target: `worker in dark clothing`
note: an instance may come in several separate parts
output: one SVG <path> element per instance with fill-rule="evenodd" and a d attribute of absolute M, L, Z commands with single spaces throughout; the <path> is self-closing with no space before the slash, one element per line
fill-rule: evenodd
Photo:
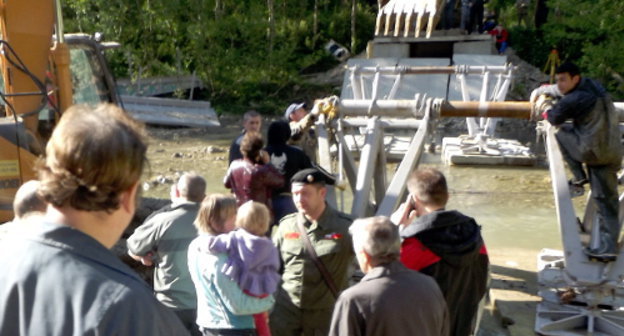
<path fill-rule="evenodd" d="M 457 0 L 445 0 L 444 3 L 442 19 L 442 25 L 446 31 L 447 30 L 454 28 L 455 24 L 454 19 L 455 14 L 454 13 L 456 5 Z"/>
<path fill-rule="evenodd" d="M 240 146 L 244 135 L 248 132 L 260 132 L 262 124 L 262 119 L 260 114 L 254 110 L 248 110 L 243 116 L 243 129 L 240 135 L 238 136 L 232 141 L 229 152 L 228 165 L 230 164 L 235 160 L 244 158 L 240 150 Z"/>
<path fill-rule="evenodd" d="M 600 219 L 600 245 L 595 248 L 588 247 L 585 251 L 588 256 L 607 261 L 615 260 L 617 253 L 617 241 L 619 237 L 620 229 L 618 218 L 618 206 L 617 173 L 621 166 L 622 154 L 621 137 L 618 125 L 618 119 L 612 99 L 603 87 L 597 82 L 588 78 L 582 78 L 578 67 L 572 63 L 564 63 L 554 71 L 557 84 L 539 87 L 532 92 L 533 114 L 534 119 L 546 119 L 551 124 L 558 127 L 556 135 L 563 156 L 574 177 L 568 182 L 572 196 L 582 194 L 586 183 L 590 183 L 592 197 L 597 206 Z M 565 122 L 572 119 L 572 123 Z M 583 168 L 584 163 L 588 171 Z"/>
<path fill-rule="evenodd" d="M 470 8 L 470 24 L 467 29 L 467 33 L 470 34 L 472 33 L 476 25 L 476 30 L 479 34 L 483 33 L 483 27 L 484 5 L 484 0 L 472 0 L 471 2 L 472 4 Z"/>
<path fill-rule="evenodd" d="M 410 193 L 407 200 L 393 216 L 393 221 L 402 227 L 400 234 L 403 239 L 401 247 L 401 260 L 407 268 L 417 270 L 434 278 L 446 299 L 450 321 L 450 334 L 456 336 L 468 336 L 474 331 L 479 304 L 486 292 L 488 277 L 489 260 L 479 226 L 474 219 L 454 210 L 444 210 L 449 197 L 445 176 L 436 169 L 429 168 L 414 171 L 406 184 Z"/>
<path fill-rule="evenodd" d="M 285 184 L 280 188 L 274 189 L 272 202 L 274 215 L 274 224 L 277 224 L 285 216 L 291 213 L 298 212 L 292 199 L 290 179 L 298 172 L 304 169 L 312 167 L 311 161 L 305 153 L 299 148 L 286 144 L 291 135 L 291 129 L 289 123 L 284 120 L 276 120 L 269 125 L 267 139 L 268 144 L 265 149 L 270 157 L 270 162 L 284 177 Z"/>

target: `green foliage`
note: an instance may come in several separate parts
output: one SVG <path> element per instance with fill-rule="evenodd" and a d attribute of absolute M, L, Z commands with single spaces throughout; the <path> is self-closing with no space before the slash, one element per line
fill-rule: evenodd
<path fill-rule="evenodd" d="M 587 74 L 598 79 L 618 98 L 624 98 L 623 82 L 618 82 L 616 78 L 621 77 L 624 66 L 624 57 L 622 57 L 622 50 L 624 46 L 624 2 L 620 1 L 604 0 L 587 1 L 579 0 L 552 0 L 547 4 L 556 11 L 551 10 L 549 21 L 544 28 L 544 37 L 547 42 L 558 46 L 562 60 L 569 60 L 578 63 Z"/>
<path fill-rule="evenodd" d="M 520 57 L 527 62 L 531 63 L 539 68 L 543 68 L 546 61 L 551 50 L 551 46 L 544 40 L 541 33 L 533 28 L 528 28 L 521 26 L 516 26 L 508 29 L 509 35 L 509 43 Z"/>
<path fill-rule="evenodd" d="M 280 113 L 289 101 L 316 98 L 333 93 L 331 88 L 305 81 L 305 74 L 324 71 L 338 64 L 323 50 L 326 42 L 332 39 L 348 48 L 351 44 L 351 1 L 336 0 L 294 1 L 274 0 L 274 30 L 272 49 L 269 37 L 268 1 L 238 0 L 63 0 L 66 32 L 103 32 L 108 39 L 119 41 L 123 48 L 114 52 L 109 59 L 116 77 L 140 77 L 196 73 L 203 81 L 207 88 L 205 95 L 221 112 L 241 112 L 253 107 L 264 113 Z M 602 0 L 549 0 L 550 13 L 548 22 L 541 30 L 517 25 L 516 0 L 490 0 L 487 6 L 507 27 L 510 33 L 510 44 L 520 57 L 540 68 L 544 66 L 552 46 L 556 46 L 563 60 L 575 61 L 583 68 L 585 75 L 599 79 L 618 99 L 624 98 L 624 59 L 621 55 L 624 45 L 624 1 Z M 363 52 L 374 31 L 376 8 L 371 1 L 359 0 L 357 6 L 355 46 L 354 54 Z M 315 31 L 314 2 L 319 6 Z M 533 7 L 528 12 L 533 15 Z"/>
<path fill-rule="evenodd" d="M 540 68 L 544 66 L 548 58 L 548 54 L 552 47 L 557 48 L 562 61 L 571 61 L 577 63 L 582 69 L 586 76 L 595 78 L 602 82 L 605 86 L 617 100 L 624 99 L 624 82 L 623 78 L 624 60 L 621 53 L 624 46 L 624 1 L 602 0 L 589 1 L 583 0 L 549 0 L 547 3 L 550 9 L 547 23 L 539 31 L 532 28 L 514 27 L 510 28 L 510 44 L 521 58 Z"/>
<path fill-rule="evenodd" d="M 290 100 L 311 99 L 311 93 L 331 94 L 331 88 L 303 82 L 302 74 L 325 70 L 337 64 L 324 50 L 324 45 L 330 38 L 349 48 L 351 41 L 351 5 L 341 0 L 318 0 L 317 30 L 314 34 L 314 1 L 273 1 L 275 20 L 272 49 L 270 44 L 267 1 L 232 0 L 65 0 L 63 4 L 66 31 L 103 32 L 107 39 L 119 41 L 123 47 L 110 56 L 111 68 L 117 77 L 139 77 L 196 73 L 208 88 L 207 98 L 222 112 L 242 112 L 253 107 L 264 113 L 279 113 Z M 376 10 L 363 2 L 357 5 L 357 20 L 356 53 L 362 51 L 373 34 Z"/>

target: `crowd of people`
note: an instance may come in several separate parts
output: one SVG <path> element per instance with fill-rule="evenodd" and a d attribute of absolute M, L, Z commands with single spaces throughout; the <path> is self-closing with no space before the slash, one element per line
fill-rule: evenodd
<path fill-rule="evenodd" d="M 142 264 L 156 268 L 152 288 L 111 251 L 133 217 L 139 201 L 139 182 L 145 163 L 147 145 L 144 127 L 114 105 L 74 106 L 65 112 L 46 146 L 46 156 L 37 163 L 38 180 L 23 184 L 15 197 L 15 228 L 0 245 L 0 335 L 391 335 L 472 335 L 478 320 L 478 307 L 487 290 L 489 260 L 477 220 L 447 207 L 449 195 L 446 179 L 440 171 L 430 168 L 413 170 L 407 181 L 408 196 L 391 217 L 353 218 L 333 208 L 326 200 L 328 189 L 336 182 L 333 176 L 314 164 L 303 149 L 287 144 L 304 136 L 313 138 L 313 121 L 319 114 L 317 106 L 309 114 L 304 104 L 292 104 L 284 114 L 288 120 L 274 121 L 268 128 L 268 146 L 260 135 L 261 115 L 252 111 L 244 115 L 242 135 L 231 144 L 242 155 L 232 160 L 223 183 L 233 190 L 231 195 L 208 193 L 204 178 L 192 172 L 184 173 L 171 188 L 171 204 L 151 214 L 127 240 L 127 253 Z M 580 189 L 589 182 L 600 216 L 600 245 L 586 250 L 587 255 L 614 261 L 619 233 L 616 172 L 622 157 L 613 103 L 599 83 L 581 77 L 576 66 L 566 63 L 557 70 L 557 85 L 536 89 L 532 96 L 534 119 L 545 119 L 558 126 L 557 139 L 574 176 L 569 187 Z M 573 145 L 580 141 L 593 151 L 588 154 Z M 562 125 L 563 120 L 574 119 L 573 125 Z M 356 269 L 365 275 L 355 280 Z"/>

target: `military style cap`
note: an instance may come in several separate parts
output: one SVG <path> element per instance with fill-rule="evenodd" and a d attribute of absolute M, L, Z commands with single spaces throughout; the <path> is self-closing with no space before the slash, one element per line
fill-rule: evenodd
<path fill-rule="evenodd" d="M 296 183 L 311 184 L 318 183 L 322 183 L 330 185 L 334 185 L 336 181 L 335 177 L 331 174 L 325 170 L 317 166 L 316 167 L 304 169 L 296 173 L 291 179 L 291 183 L 295 184 Z"/>

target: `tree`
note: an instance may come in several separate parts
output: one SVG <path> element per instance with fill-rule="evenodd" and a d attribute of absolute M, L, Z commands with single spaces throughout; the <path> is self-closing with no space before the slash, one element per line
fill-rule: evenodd
<path fill-rule="evenodd" d="M 585 71 L 587 75 L 598 78 L 615 95 L 620 98 L 624 97 L 624 91 L 617 79 L 623 77 L 617 71 L 624 68 L 624 57 L 620 54 L 624 44 L 624 2 L 620 1 L 604 0 L 587 1 L 579 0 L 550 0 L 548 3 L 553 12 L 549 14 L 549 21 L 543 25 L 544 39 L 551 44 L 558 46 L 562 60 L 576 61 Z"/>
<path fill-rule="evenodd" d="M 336 65 L 336 61 L 317 45 L 331 39 L 346 45 L 355 40 L 354 54 L 365 46 L 358 41 L 366 41 L 372 36 L 375 13 L 371 6 L 359 4 L 355 8 L 346 0 L 293 1 L 279 0 L 256 1 L 248 0 L 226 1 L 222 0 L 64 0 L 63 7 L 67 30 L 91 33 L 98 31 L 104 32 L 107 39 L 119 41 L 122 46 L 110 59 L 116 76 L 136 78 L 149 76 L 178 75 L 195 73 L 202 79 L 207 89 L 203 97 L 210 100 L 217 109 L 231 112 L 244 111 L 252 107 L 263 113 L 274 113 L 282 110 L 288 100 L 312 98 L 311 90 L 324 90 L 326 95 L 333 93 L 332 89 L 305 82 L 302 78 L 302 74 L 323 70 Z M 358 29 L 351 29 L 350 22 L 354 22 L 357 17 Z"/>

